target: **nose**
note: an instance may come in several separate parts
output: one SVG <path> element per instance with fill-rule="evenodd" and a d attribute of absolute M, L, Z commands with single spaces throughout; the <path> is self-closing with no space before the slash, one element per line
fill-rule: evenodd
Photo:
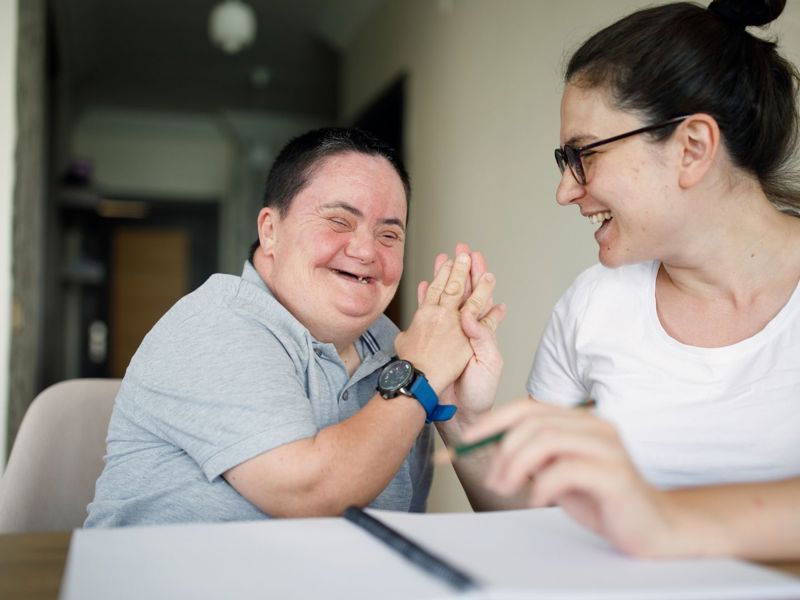
<path fill-rule="evenodd" d="M 586 191 L 584 186 L 579 184 L 572 172 L 569 168 L 565 168 L 561 176 L 560 181 L 556 190 L 556 200 L 559 205 L 566 206 L 576 202 L 584 196 Z"/>
<path fill-rule="evenodd" d="M 365 228 L 358 228 L 350 237 L 346 246 L 345 251 L 346 255 L 358 260 L 363 264 L 371 263 L 375 260 L 376 252 L 375 244 L 377 243 L 373 234 Z"/>

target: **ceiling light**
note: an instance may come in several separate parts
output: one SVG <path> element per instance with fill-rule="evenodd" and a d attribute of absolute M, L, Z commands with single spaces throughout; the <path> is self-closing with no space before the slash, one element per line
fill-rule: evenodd
<path fill-rule="evenodd" d="M 225 0 L 216 6 L 212 11 L 209 18 L 209 34 L 213 42 L 226 52 L 232 54 L 237 52 L 248 46 L 255 40 L 257 27 L 255 13 L 251 6 L 239 0 Z"/>

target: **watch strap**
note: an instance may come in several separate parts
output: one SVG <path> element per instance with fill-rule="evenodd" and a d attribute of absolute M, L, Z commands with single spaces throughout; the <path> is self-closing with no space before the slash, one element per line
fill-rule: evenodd
<path fill-rule="evenodd" d="M 422 373 L 418 371 L 416 377 L 409 389 L 411 395 L 417 399 L 422 405 L 426 413 L 426 422 L 444 421 L 452 418 L 456 412 L 457 408 L 455 405 L 439 405 L 438 396 Z"/>

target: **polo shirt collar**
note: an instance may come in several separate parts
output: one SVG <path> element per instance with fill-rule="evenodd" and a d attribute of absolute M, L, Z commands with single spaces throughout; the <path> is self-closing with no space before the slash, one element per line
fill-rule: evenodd
<path fill-rule="evenodd" d="M 359 338 L 361 347 L 372 355 L 380 354 L 388 358 L 394 354 L 393 346 L 397 331 L 396 327 L 384 314 L 379 317 Z M 278 302 L 273 293 L 249 260 L 244 263 L 241 279 L 254 285 Z M 333 345 L 318 341 L 309 334 L 315 347 L 320 348 Z M 361 358 L 366 359 L 366 352 Z"/>

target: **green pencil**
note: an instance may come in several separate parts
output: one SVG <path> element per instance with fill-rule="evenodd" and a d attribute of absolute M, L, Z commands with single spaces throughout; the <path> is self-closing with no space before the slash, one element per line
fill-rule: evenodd
<path fill-rule="evenodd" d="M 483 447 L 497 443 L 501 440 L 505 432 L 500 432 L 474 442 L 466 444 L 460 444 L 447 448 L 440 449 L 436 454 L 433 461 L 437 463 L 446 462 L 463 457 Z"/>

